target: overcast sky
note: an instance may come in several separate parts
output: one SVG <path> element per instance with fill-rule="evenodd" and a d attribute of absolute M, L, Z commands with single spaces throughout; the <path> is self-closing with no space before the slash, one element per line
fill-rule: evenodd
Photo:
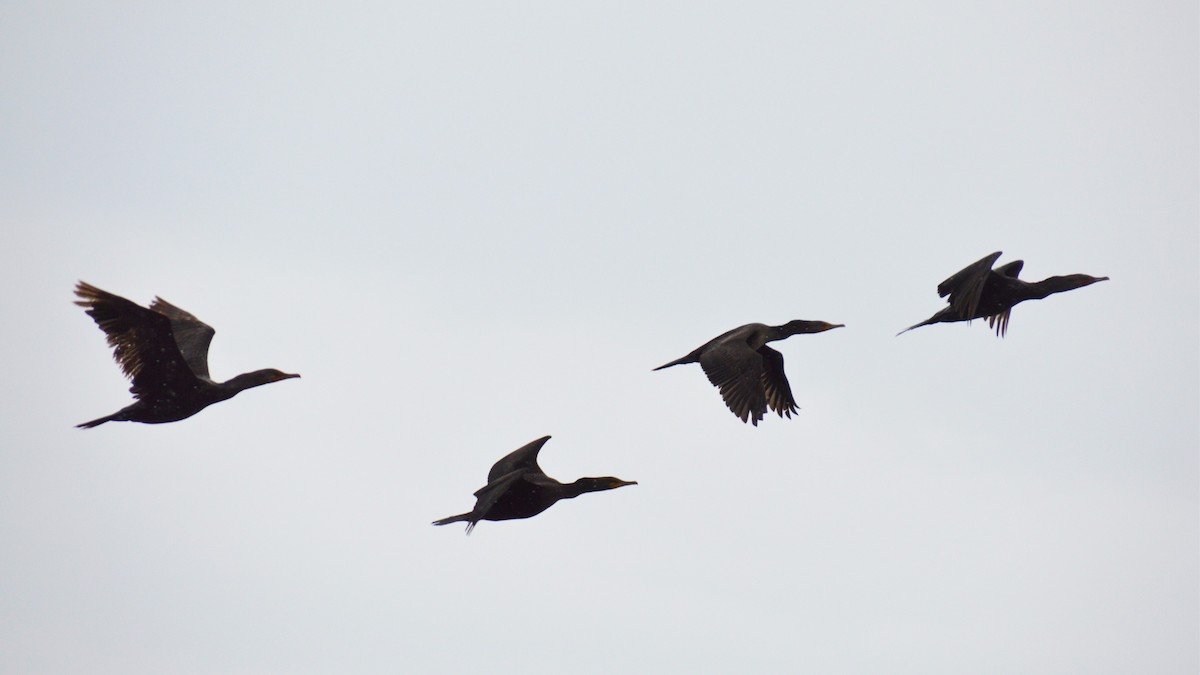
<path fill-rule="evenodd" d="M 0 203 L 4 378 L 0 409 L 0 671 L 7 673 L 947 673 L 1196 673 L 1200 668 L 1200 363 L 1198 20 L 1196 2 L 1005 2 L 539 3 L 8 2 L 0 12 Z M 210 368 L 217 379 L 268 366 L 304 376 L 250 391 L 176 424 L 72 427 L 127 405 L 127 387 L 98 328 L 71 300 L 78 279 L 144 304 L 158 294 L 216 327 Z M 778 342 L 801 412 L 742 425 L 695 365 L 650 372 L 733 326 L 793 318 L 845 323 L 845 329 Z M 1015 308 L 1006 340 L 976 321 L 895 333 L 939 310 L 938 282 L 993 250 L 1025 262 L 1024 279 L 1083 272 L 1112 280 Z M 547 433 L 540 463 L 556 479 L 614 475 L 640 485 L 565 501 L 532 520 L 431 528 L 430 520 L 467 511 L 497 458 Z"/>

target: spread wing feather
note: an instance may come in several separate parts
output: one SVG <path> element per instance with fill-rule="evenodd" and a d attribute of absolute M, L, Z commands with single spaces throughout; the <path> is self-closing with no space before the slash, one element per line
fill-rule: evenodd
<path fill-rule="evenodd" d="M 150 309 L 167 317 L 170 321 L 175 341 L 181 354 L 192 371 L 199 378 L 211 379 L 207 362 L 209 346 L 215 334 L 215 330 L 189 313 L 169 303 L 157 296 L 150 305 Z"/>
<path fill-rule="evenodd" d="M 106 335 L 107 341 L 114 351 L 114 358 L 132 383 L 131 392 L 137 398 L 150 391 L 172 390 L 195 379 L 175 341 L 171 322 L 168 317 L 86 283 L 78 282 L 75 292 L 80 299 L 75 303 L 83 307 Z"/>
<path fill-rule="evenodd" d="M 987 317 L 989 328 L 994 328 L 997 336 L 1003 337 L 1006 336 L 1007 327 L 1009 323 L 1012 307 L 998 314 Z"/>
<path fill-rule="evenodd" d="M 716 345 L 701 355 L 700 363 L 710 382 L 716 386 L 729 409 L 744 422 L 749 421 L 756 426 L 767 410 L 767 402 L 763 385 L 763 357 L 744 343 Z"/>
<path fill-rule="evenodd" d="M 1002 253 L 998 251 L 969 265 L 945 280 L 938 287 L 939 296 L 944 297 L 948 296 L 948 302 L 958 316 L 963 319 L 971 319 L 977 309 L 980 297 L 992 266 Z"/>
<path fill-rule="evenodd" d="M 781 353 L 764 345 L 758 351 L 763 360 L 762 383 L 767 403 L 780 417 L 786 417 L 790 418 L 792 414 L 799 412 L 784 370 L 784 359 Z"/>

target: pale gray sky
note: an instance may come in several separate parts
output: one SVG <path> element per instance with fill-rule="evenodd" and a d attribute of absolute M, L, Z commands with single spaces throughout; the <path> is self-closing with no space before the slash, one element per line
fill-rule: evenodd
<path fill-rule="evenodd" d="M 553 673 L 1195 673 L 1200 668 L 1198 458 L 1200 439 L 1197 5 L 1193 2 L 956 2 L 752 3 L 8 3 L 0 13 L 0 183 L 5 373 L 0 409 L 0 670 L 6 673 Z M 78 278 L 144 304 L 158 294 L 215 326 L 211 371 L 219 379 L 268 366 L 304 377 L 254 390 L 177 424 L 72 427 L 127 404 L 126 384 L 93 322 L 70 302 Z M 752 428 L 734 419 L 696 365 L 649 372 L 730 327 L 799 318 L 845 323 L 846 329 L 780 342 L 801 414 Z M 1113 280 L 1016 308 L 1005 341 L 977 322 L 894 333 L 940 309 L 936 283 L 994 249 L 1026 262 L 1024 278 L 1082 272 Z M 641 484 L 562 503 L 532 520 L 481 524 L 471 537 L 429 521 L 467 510 L 496 458 L 547 433 L 541 464 L 551 476 L 615 475 Z"/>

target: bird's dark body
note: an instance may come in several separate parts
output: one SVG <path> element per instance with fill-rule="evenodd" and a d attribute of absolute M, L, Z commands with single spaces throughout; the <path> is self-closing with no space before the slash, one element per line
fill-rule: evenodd
<path fill-rule="evenodd" d="M 744 344 L 751 349 L 757 351 L 768 343 L 769 330 L 773 327 L 760 323 L 751 323 L 728 331 L 707 342 L 680 359 L 655 369 L 656 370 L 686 363 L 698 363 L 705 352 L 710 350 L 713 346 L 723 343 L 731 343 Z"/>
<path fill-rule="evenodd" d="M 222 390 L 217 384 L 209 382 L 210 387 L 198 383 L 160 388 L 153 399 L 140 399 L 110 416 L 101 419 L 105 421 L 125 421 L 152 424 L 160 424 L 178 421 L 189 418 L 212 404 L 231 398 L 239 392 Z M 94 426 L 93 422 L 103 423 L 97 420 L 84 424 Z"/>
<path fill-rule="evenodd" d="M 1029 283 L 992 272 L 987 276 L 976 310 L 970 319 L 983 318 L 1003 312 L 1021 302 L 1034 298 Z"/>
<path fill-rule="evenodd" d="M 977 319 L 983 319 L 1004 313 L 1021 302 L 1034 298 L 1028 291 L 1029 283 L 1018 280 L 1006 280 L 994 272 L 988 275 L 975 311 L 968 314 L 960 313 L 952 307 L 944 308 L 934 316 L 939 320 L 930 323 L 971 321 Z"/>
<path fill-rule="evenodd" d="M 520 481 L 515 484 L 497 499 L 488 510 L 485 519 L 495 521 L 527 518 L 540 514 L 548 509 L 558 501 L 560 497 L 556 494 L 542 487 L 536 486 L 524 481 Z"/>

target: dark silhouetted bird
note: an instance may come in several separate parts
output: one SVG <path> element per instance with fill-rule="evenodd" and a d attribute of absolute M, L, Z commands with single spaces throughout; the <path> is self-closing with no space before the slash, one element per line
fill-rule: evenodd
<path fill-rule="evenodd" d="M 1014 306 L 1027 300 L 1043 299 L 1052 294 L 1084 287 L 1109 278 L 1077 274 L 1050 277 L 1038 282 L 1027 282 L 1017 278 L 1024 264 L 1020 259 L 993 269 L 992 266 L 1002 253 L 997 251 L 964 268 L 938 285 L 939 296 L 948 298 L 949 305 L 928 319 L 903 330 L 898 335 L 918 327 L 937 323 L 969 321 L 979 318 L 986 318 L 990 327 L 995 329 L 996 335 L 1003 337 L 1006 333 L 1011 311 Z"/>
<path fill-rule="evenodd" d="M 551 436 L 544 436 L 514 451 L 495 463 L 489 472 L 487 485 L 474 493 L 477 499 L 474 509 L 470 512 L 433 521 L 433 525 L 444 525 L 456 522 L 467 522 L 466 533 L 470 533 L 480 520 L 494 521 L 529 518 L 541 513 L 560 500 L 573 498 L 583 493 L 607 490 L 629 485 L 637 485 L 636 481 L 626 481 L 612 477 L 583 477 L 570 484 L 564 484 L 546 475 L 537 462 L 537 454 Z"/>
<path fill-rule="evenodd" d="M 729 409 L 745 423 L 748 419 L 755 427 L 770 407 L 782 418 L 798 411 L 784 368 L 784 358 L 778 351 L 766 346 L 767 342 L 781 340 L 796 334 L 816 333 L 844 326 L 821 321 L 794 320 L 780 326 L 773 326 L 757 323 L 748 324 L 727 332 L 711 340 L 685 356 L 654 369 L 659 370 L 677 365 L 699 362 L 711 383 L 718 388 Z"/>
<path fill-rule="evenodd" d="M 147 308 L 83 282 L 79 282 L 74 292 L 80 298 L 77 302 L 106 334 L 108 343 L 114 350 L 114 357 L 132 383 L 131 392 L 137 400 L 116 413 L 77 425 L 81 428 L 91 428 L 110 421 L 127 421 L 156 424 L 177 421 L 190 417 L 211 404 L 228 399 L 248 388 L 299 376 L 272 369 L 265 369 L 239 375 L 225 382 L 215 382 L 210 378 L 207 360 L 208 349 L 215 331 L 192 315 L 157 297 Z"/>

